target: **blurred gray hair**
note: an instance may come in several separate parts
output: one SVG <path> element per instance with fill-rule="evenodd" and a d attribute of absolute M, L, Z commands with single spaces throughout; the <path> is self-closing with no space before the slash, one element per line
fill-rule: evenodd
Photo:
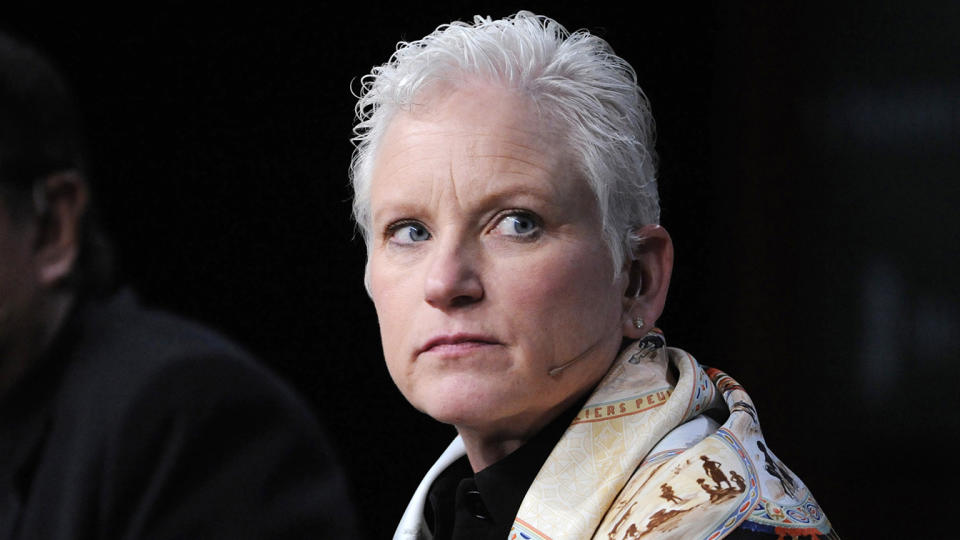
<path fill-rule="evenodd" d="M 432 34 L 414 42 L 400 42 L 389 61 L 362 78 L 357 105 L 350 176 L 354 192 L 353 213 L 367 247 L 369 260 L 371 233 L 370 183 L 377 150 L 389 123 L 398 111 L 410 110 L 418 96 L 436 83 L 458 85 L 477 78 L 526 94 L 540 111 L 565 128 L 569 146 L 577 155 L 580 170 L 596 195 L 603 220 L 603 234 L 617 271 L 631 252 L 631 244 L 640 240 L 630 233 L 636 227 L 659 222 L 660 212 L 656 180 L 655 131 L 648 100 L 638 86 L 634 69 L 614 52 L 606 41 L 584 30 L 571 33 L 553 19 L 523 11 L 498 21 L 476 15 L 472 24 L 459 21 L 440 26 Z"/>

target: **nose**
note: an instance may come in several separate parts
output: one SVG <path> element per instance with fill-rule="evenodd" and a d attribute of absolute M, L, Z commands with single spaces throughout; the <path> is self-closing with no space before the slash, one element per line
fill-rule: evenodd
<path fill-rule="evenodd" d="M 470 305 L 480 301 L 485 294 L 479 273 L 477 257 L 462 245 L 453 242 L 443 245 L 438 242 L 427 272 L 425 286 L 425 299 L 428 304 L 438 309 L 447 310 Z"/>

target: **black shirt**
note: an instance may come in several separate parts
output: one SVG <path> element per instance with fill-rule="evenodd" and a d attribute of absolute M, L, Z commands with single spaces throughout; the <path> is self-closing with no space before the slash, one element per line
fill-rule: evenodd
<path fill-rule="evenodd" d="M 450 465 L 433 483 L 428 493 L 428 503 L 425 507 L 425 518 L 436 540 L 506 539 L 524 497 L 543 464 L 585 402 L 586 396 L 555 419 L 524 445 L 500 460 L 475 474 L 465 456 Z"/>
<path fill-rule="evenodd" d="M 585 402 L 587 397 L 579 401 L 553 421 L 532 439 L 512 453 L 474 475 L 466 456 L 460 458 L 439 475 L 429 490 L 425 507 L 425 519 L 436 540 L 502 540 L 506 539 L 524 497 L 543 464 Z M 730 540 L 776 538 L 775 534 L 754 530 L 751 523 L 746 522 L 725 537 Z"/>

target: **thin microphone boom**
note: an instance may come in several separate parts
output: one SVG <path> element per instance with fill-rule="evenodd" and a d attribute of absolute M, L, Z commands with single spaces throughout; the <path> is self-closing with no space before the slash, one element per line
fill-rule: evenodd
<path fill-rule="evenodd" d="M 552 368 L 548 371 L 548 375 L 555 376 L 555 375 L 569 366 L 583 358 L 586 354 L 582 354 L 569 361 L 559 366 Z"/>

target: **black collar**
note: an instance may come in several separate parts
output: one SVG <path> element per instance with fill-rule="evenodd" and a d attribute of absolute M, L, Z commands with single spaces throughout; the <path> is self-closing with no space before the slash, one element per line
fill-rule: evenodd
<path fill-rule="evenodd" d="M 525 444 L 497 462 L 474 474 L 465 456 L 450 466 L 434 481 L 428 493 L 428 504 L 425 509 L 425 516 L 436 540 L 468 538 L 502 538 L 506 537 L 527 491 L 547 458 L 581 408 L 586 399 L 586 395 L 551 422 Z"/>

